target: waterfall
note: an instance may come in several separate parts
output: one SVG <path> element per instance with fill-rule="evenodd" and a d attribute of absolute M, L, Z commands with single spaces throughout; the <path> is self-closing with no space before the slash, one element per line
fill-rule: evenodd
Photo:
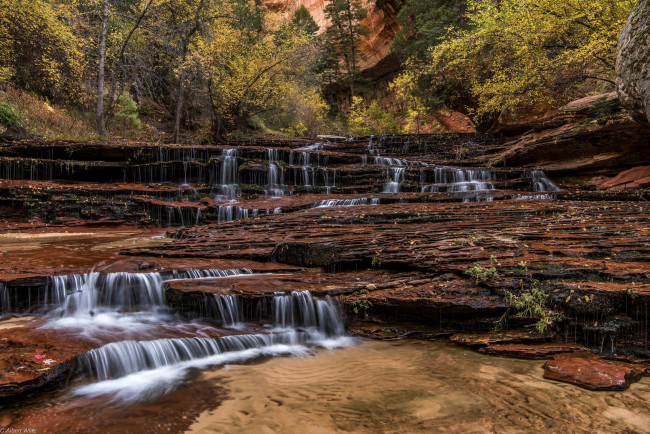
<path fill-rule="evenodd" d="M 54 278 L 57 297 L 60 300 L 62 290 L 67 294 L 63 300 L 62 309 L 64 316 L 73 316 L 81 314 L 93 314 L 100 308 L 112 311 L 127 310 L 145 310 L 164 306 L 164 299 L 162 287 L 162 279 L 159 273 L 103 273 L 92 272 L 80 278 L 72 278 L 66 279 L 61 276 Z M 65 283 L 72 283 L 73 287 L 65 287 Z"/>
<path fill-rule="evenodd" d="M 278 151 L 277 149 L 266 149 L 268 162 L 267 183 L 267 189 L 266 194 L 275 197 L 280 197 L 284 196 L 284 192 L 283 188 L 284 184 L 284 172 L 282 168 L 279 164 Z"/>
<path fill-rule="evenodd" d="M 332 199 L 324 200 L 317 202 L 312 205 L 312 208 L 328 207 L 341 206 L 348 206 L 371 205 L 377 205 L 381 202 L 378 198 L 374 198 L 370 199 L 363 197 L 365 198 L 341 199 Z"/>
<path fill-rule="evenodd" d="M 410 163 L 405 160 L 403 160 L 395 158 L 385 157 L 375 156 L 374 159 L 374 164 L 380 165 L 397 166 L 408 166 L 409 164 Z"/>
<path fill-rule="evenodd" d="M 56 312 L 64 316 L 93 315 L 99 311 L 139 311 L 165 308 L 163 282 L 168 280 L 197 279 L 232 276 L 252 273 L 251 269 L 215 269 L 197 270 L 191 269 L 184 271 L 175 271 L 165 274 L 156 272 L 146 273 L 128 273 L 124 272 L 110 273 L 91 272 L 86 274 L 77 274 L 51 277 L 44 298 L 44 305 L 58 307 Z"/>
<path fill-rule="evenodd" d="M 204 301 L 210 317 L 218 319 L 221 321 L 221 325 L 228 328 L 241 328 L 244 317 L 242 307 L 236 295 L 212 294 L 212 298 L 206 295 Z"/>
<path fill-rule="evenodd" d="M 339 314 L 338 308 L 331 299 L 314 299 L 309 291 L 295 291 L 290 294 L 279 293 L 274 296 L 273 301 L 273 310 L 274 326 L 278 328 L 296 328 L 315 329 L 324 336 L 342 336 L 344 333 L 344 326 Z"/>
<path fill-rule="evenodd" d="M 323 173 L 323 177 L 325 186 L 325 193 L 327 194 L 331 194 L 332 188 L 336 187 L 336 176 L 337 172 L 335 168 L 332 171 L 332 182 L 330 185 L 330 175 L 329 171 L 325 168 L 323 168 L 319 170 Z"/>
<path fill-rule="evenodd" d="M 446 167 L 434 168 L 434 185 L 422 185 L 422 192 L 461 192 L 491 190 L 495 189 L 493 183 L 495 180 L 494 175 L 490 170 L 484 169 L 466 169 Z M 421 173 L 421 183 L 425 180 L 424 172 Z"/>
<path fill-rule="evenodd" d="M 173 389 L 178 382 L 182 380 L 190 369 L 240 362 L 264 356 L 299 355 L 309 354 L 311 347 L 335 348 L 349 345 L 351 339 L 344 336 L 344 327 L 337 304 L 328 298 L 323 300 L 313 299 L 308 290 L 289 294 L 279 293 L 274 296 L 271 305 L 274 330 L 267 334 L 245 334 L 214 338 L 204 337 L 161 339 L 142 341 L 129 340 L 111 343 L 90 351 L 80 358 L 81 372 L 95 382 L 76 388 L 74 394 L 92 396 L 111 395 L 112 399 L 135 401 L 159 396 Z M 243 319 L 242 309 L 236 296 L 213 296 L 223 324 L 235 325 Z"/>
<path fill-rule="evenodd" d="M 405 166 L 409 166 L 409 162 L 395 158 L 374 156 L 374 164 L 391 166 L 386 172 L 387 181 L 384 186 L 383 193 L 398 193 L 400 190 L 400 185 L 405 176 Z"/>
<path fill-rule="evenodd" d="M 322 151 L 325 145 L 326 147 L 327 143 L 320 142 L 312 144 L 304 146 L 299 148 L 296 148 L 297 151 Z"/>
<path fill-rule="evenodd" d="M 404 179 L 405 171 L 405 167 L 391 167 L 387 173 L 387 178 L 388 180 L 385 185 L 383 192 L 386 193 L 398 193 L 400 190 L 400 184 Z"/>
<path fill-rule="evenodd" d="M 229 206 L 217 206 L 217 213 L 218 223 L 229 222 L 237 220 L 245 219 L 249 218 L 249 210 L 238 206 L 227 205 Z"/>
<path fill-rule="evenodd" d="M 299 343 L 306 340 L 305 333 L 287 332 L 285 333 L 227 336 L 219 338 L 194 338 L 162 339 L 150 341 L 123 341 L 109 344 L 89 352 L 81 357 L 81 372 L 97 382 L 84 385 L 74 390 L 74 394 L 84 396 L 96 396 L 109 395 L 110 399 L 131 402 L 155 398 L 173 390 L 177 383 L 184 379 L 190 369 L 205 368 L 224 364 L 241 362 L 265 356 L 304 355 L 309 353 L 309 348 Z"/>
<path fill-rule="evenodd" d="M 562 190 L 551 181 L 543 171 L 539 170 L 533 170 L 525 173 L 524 176 L 530 179 L 534 192 L 554 192 Z"/>
<path fill-rule="evenodd" d="M 239 177 L 237 159 L 237 149 L 222 149 L 222 158 L 220 178 L 220 183 L 217 188 L 219 195 L 231 200 L 234 200 L 239 193 Z"/>

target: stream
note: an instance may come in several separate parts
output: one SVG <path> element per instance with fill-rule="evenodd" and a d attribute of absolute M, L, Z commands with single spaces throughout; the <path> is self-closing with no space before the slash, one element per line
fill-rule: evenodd
<path fill-rule="evenodd" d="M 192 432 L 275 432 L 290 433 L 373 432 L 575 432 L 648 432 L 650 428 L 650 384 L 647 377 L 624 392 L 591 392 L 566 384 L 550 382 L 542 378 L 541 362 L 484 356 L 450 343 L 408 340 L 391 342 L 358 340 L 352 347 L 333 350 L 298 351 L 287 357 L 264 357 L 242 364 L 228 363 L 219 367 L 198 370 L 166 395 L 138 402 L 118 403 L 90 395 L 80 395 L 70 390 L 44 396 L 33 402 L 7 411 L 0 419 L 6 425 L 38 428 L 38 432 L 90 432 L 100 429 L 105 432 L 152 432 L 188 430 Z"/>

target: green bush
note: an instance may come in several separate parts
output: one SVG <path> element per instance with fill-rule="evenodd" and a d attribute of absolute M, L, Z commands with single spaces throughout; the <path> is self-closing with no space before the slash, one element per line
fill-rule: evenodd
<path fill-rule="evenodd" d="M 466 269 L 464 273 L 471 277 L 475 284 L 479 284 L 491 279 L 496 278 L 499 276 L 498 272 L 495 266 L 497 263 L 497 258 L 494 256 L 490 256 L 490 267 L 483 267 L 478 260 L 476 261 L 473 266 Z"/>
<path fill-rule="evenodd" d="M 7 128 L 16 125 L 20 124 L 20 115 L 17 110 L 14 109 L 10 104 L 2 102 L 0 105 L 0 124 Z"/>
<path fill-rule="evenodd" d="M 125 91 L 118 98 L 117 110 L 115 116 L 116 120 L 123 128 L 130 129 L 141 129 L 141 124 L 138 115 L 138 106 L 129 93 Z"/>
<path fill-rule="evenodd" d="M 523 290 L 523 282 L 521 293 L 517 295 L 505 290 L 505 295 L 510 307 L 514 308 L 517 311 L 516 316 L 526 318 L 539 318 L 534 326 L 539 333 L 543 333 L 549 329 L 554 323 L 560 319 L 560 314 L 551 309 L 548 305 L 548 301 L 549 293 L 542 288 L 540 282 L 534 280 L 528 290 Z"/>

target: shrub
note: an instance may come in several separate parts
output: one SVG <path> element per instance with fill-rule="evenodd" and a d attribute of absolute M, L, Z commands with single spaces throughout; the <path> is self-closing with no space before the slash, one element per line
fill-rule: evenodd
<path fill-rule="evenodd" d="M 543 333 L 560 318 L 560 314 L 552 310 L 547 306 L 547 302 L 549 294 L 543 289 L 538 281 L 534 280 L 528 290 L 523 290 L 523 281 L 522 284 L 522 290 L 520 294 L 516 295 L 508 291 L 505 292 L 506 299 L 508 300 L 509 306 L 513 308 L 517 311 L 516 316 L 527 318 L 539 318 L 534 326 L 539 333 Z M 504 316 L 508 315 L 507 311 Z"/>
<path fill-rule="evenodd" d="M 118 98 L 117 111 L 115 115 L 116 120 L 123 128 L 130 129 L 141 129 L 141 124 L 138 115 L 139 112 L 137 103 L 133 100 L 131 96 L 128 92 L 124 91 Z"/>
<path fill-rule="evenodd" d="M 19 124 L 21 119 L 20 115 L 17 110 L 16 110 L 9 104 L 4 102 L 0 102 L 0 125 L 7 127 L 7 128 Z"/>
<path fill-rule="evenodd" d="M 490 256 L 490 266 L 484 268 L 478 261 L 474 263 L 474 265 L 466 270 L 465 269 L 465 274 L 469 275 L 476 284 L 482 283 L 490 279 L 498 277 L 498 272 L 494 265 L 498 262 L 495 256 Z"/>

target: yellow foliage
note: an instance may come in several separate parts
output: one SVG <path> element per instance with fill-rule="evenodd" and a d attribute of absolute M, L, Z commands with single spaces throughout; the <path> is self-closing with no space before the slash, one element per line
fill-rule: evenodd
<path fill-rule="evenodd" d="M 586 79 L 613 84 L 615 53 L 618 36 L 635 2 L 631 0 L 595 0 L 587 2 L 582 0 L 469 0 L 469 30 L 451 32 L 449 38 L 432 50 L 431 72 L 441 77 L 453 77 L 466 83 L 479 102 L 478 116 L 517 107 L 523 100 L 529 103 L 542 101 L 559 102 L 580 94 Z"/>
<path fill-rule="evenodd" d="M 81 41 L 61 19 L 69 11 L 65 7 L 59 8 L 43 0 L 0 0 L 0 66 L 0 81 L 12 81 L 20 86 L 52 98 L 71 101 L 77 101 L 81 95 L 81 81 L 84 65 L 84 58 L 81 49 Z"/>

